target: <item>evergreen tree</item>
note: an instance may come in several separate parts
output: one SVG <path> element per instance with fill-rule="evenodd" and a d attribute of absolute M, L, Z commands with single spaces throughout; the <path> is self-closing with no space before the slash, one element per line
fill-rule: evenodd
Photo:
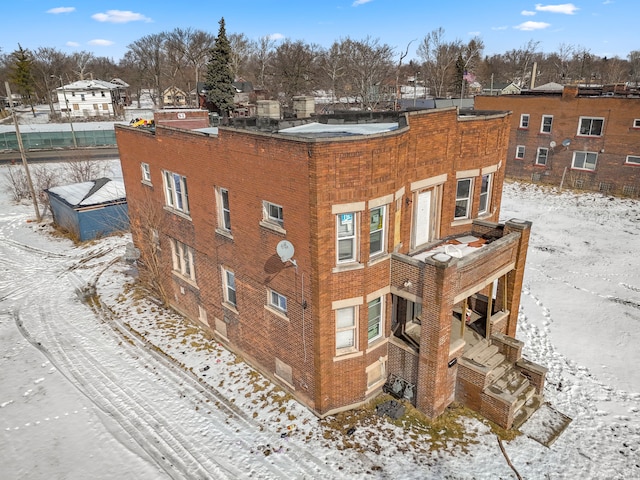
<path fill-rule="evenodd" d="M 13 62 L 11 66 L 9 77 L 11 81 L 21 95 L 23 100 L 31 106 L 32 112 L 35 118 L 34 102 L 35 84 L 33 76 L 33 59 L 30 51 L 22 48 L 19 43 L 18 50 L 12 52 Z"/>
<path fill-rule="evenodd" d="M 207 101 L 214 106 L 225 119 L 228 116 L 234 105 L 234 91 L 233 82 L 234 80 L 231 67 L 231 53 L 230 44 L 226 35 L 224 18 L 221 18 L 219 31 L 213 47 L 210 51 L 210 57 L 207 67 L 205 83 L 204 88 L 205 88 Z"/>

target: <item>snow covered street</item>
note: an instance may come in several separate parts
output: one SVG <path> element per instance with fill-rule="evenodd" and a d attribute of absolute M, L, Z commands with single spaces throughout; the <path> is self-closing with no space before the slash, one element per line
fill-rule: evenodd
<path fill-rule="evenodd" d="M 52 236 L 49 227 L 29 222 L 33 215 L 31 204 L 13 205 L 3 190 L 0 195 L 0 479 L 225 479 L 248 478 L 273 479 L 387 478 L 400 479 L 515 479 L 487 422 L 463 416 L 464 440 L 416 426 L 378 417 L 347 417 L 352 434 L 320 420 L 198 328 L 140 295 L 132 286 L 134 270 L 121 260 L 129 236 L 114 236 L 75 246 L 68 240 Z M 534 186 L 506 183 L 501 219 L 521 218 L 533 221 L 518 337 L 526 342 L 525 357 L 549 368 L 545 399 L 573 420 L 562 436 L 548 449 L 523 434 L 503 445 L 523 479 L 561 478 L 622 479 L 640 477 L 640 371 L 634 366 L 640 359 L 640 254 L 640 202 L 597 195 L 547 191 Z"/>

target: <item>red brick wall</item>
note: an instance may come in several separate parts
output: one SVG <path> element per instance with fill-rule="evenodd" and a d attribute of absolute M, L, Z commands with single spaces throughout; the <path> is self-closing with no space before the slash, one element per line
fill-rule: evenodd
<path fill-rule="evenodd" d="M 640 98 L 604 97 L 577 97 L 573 95 L 523 95 L 475 96 L 475 108 L 481 110 L 512 110 L 506 173 L 512 179 L 534 180 L 559 186 L 565 173 L 564 186 L 593 190 L 606 189 L 608 184 L 611 193 L 618 194 L 632 190 L 631 196 L 640 196 L 640 165 L 625 164 L 626 155 L 640 156 L 640 128 L 634 128 L 634 119 L 640 118 Z M 604 118 L 604 134 L 600 137 L 586 137 L 577 135 L 580 116 Z M 572 170 L 573 151 L 585 151 L 598 152 L 596 171 Z M 546 166 L 535 165 L 537 147 L 549 148 L 549 158 Z M 541 115 L 554 115 L 551 134 L 540 133 Z M 519 129 L 521 114 L 530 114 L 530 125 L 528 129 Z M 525 159 L 515 159 L 516 145 L 525 145 Z M 572 143 L 567 147 L 563 147 L 562 143 L 566 138 Z M 550 141 L 556 142 L 556 148 L 550 148 Z"/>

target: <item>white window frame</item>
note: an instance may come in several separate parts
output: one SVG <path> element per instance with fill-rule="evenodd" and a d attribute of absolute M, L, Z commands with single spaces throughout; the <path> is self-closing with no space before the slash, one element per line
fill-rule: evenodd
<path fill-rule="evenodd" d="M 518 159 L 524 159 L 525 157 L 526 147 L 523 145 L 517 145 L 516 148 L 515 158 Z"/>
<path fill-rule="evenodd" d="M 372 257 L 386 252 L 387 230 L 386 226 L 387 222 L 387 206 L 385 205 L 384 205 L 369 209 L 370 231 L 369 235 L 370 249 L 370 257 Z M 380 236 L 380 248 L 377 250 L 372 250 L 373 240 L 374 235 Z M 377 210 L 379 212 L 378 220 L 375 225 L 373 222 L 374 214 Z"/>
<path fill-rule="evenodd" d="M 273 308 L 286 315 L 287 313 L 287 297 L 281 294 L 274 290 L 269 289 L 269 295 L 268 299 L 269 301 L 269 305 Z"/>
<path fill-rule="evenodd" d="M 354 305 L 341 308 L 335 310 L 336 340 L 336 355 L 342 355 L 359 351 L 358 350 L 358 319 L 359 305 Z M 339 340 L 340 334 L 348 333 L 351 332 L 351 342 L 342 346 L 339 345 Z M 340 323 L 346 319 L 351 321 L 349 323 Z"/>
<path fill-rule="evenodd" d="M 640 118 L 637 118 L 633 120 L 633 128 L 640 128 Z"/>
<path fill-rule="evenodd" d="M 186 177 L 170 171 L 163 170 L 163 176 L 165 199 L 166 206 L 174 210 L 187 214 L 189 214 L 189 208 L 187 182 Z"/>
<path fill-rule="evenodd" d="M 379 297 L 375 298 L 367 303 L 368 320 L 367 325 L 367 332 L 368 344 L 373 343 L 384 336 L 384 295 Z M 379 309 L 379 313 L 372 318 L 372 309 L 377 306 Z M 377 328 L 377 334 L 371 335 L 371 330 Z"/>
<path fill-rule="evenodd" d="M 235 279 L 235 274 L 232 270 L 222 267 L 221 269 L 222 275 L 223 297 L 224 303 L 225 303 L 233 307 L 237 307 L 237 285 Z"/>
<path fill-rule="evenodd" d="M 170 239 L 171 250 L 172 254 L 172 264 L 173 272 L 186 279 L 188 279 L 194 282 L 196 281 L 193 249 L 189 246 L 176 239 Z"/>
<path fill-rule="evenodd" d="M 629 155 L 626 157 L 625 164 L 634 165 L 640 165 L 640 156 L 636 155 Z M 635 159 L 633 160 L 629 161 L 631 160 L 629 159 Z"/>
<path fill-rule="evenodd" d="M 542 115 L 541 121 L 540 132 L 540 133 L 544 133 L 548 134 L 551 133 L 552 129 L 553 121 L 553 115 Z M 548 121 L 548 124 L 545 122 Z"/>
<path fill-rule="evenodd" d="M 471 214 L 471 209 L 473 194 L 473 178 L 461 178 L 457 179 L 456 186 L 456 191 L 454 215 L 454 220 L 469 219 Z M 469 182 L 468 192 L 466 196 L 459 196 L 459 191 L 461 182 Z M 464 215 L 459 215 L 457 214 L 459 203 L 466 202 L 465 211 Z"/>
<path fill-rule="evenodd" d="M 581 170 L 591 171 L 595 171 L 597 163 L 598 152 L 580 151 L 574 151 L 572 161 L 572 169 Z M 578 157 L 582 157 L 582 166 L 577 166 L 576 161 Z M 593 158 L 593 162 L 587 163 L 588 158 Z M 592 169 L 590 166 L 587 165 L 592 165 Z"/>
<path fill-rule="evenodd" d="M 345 212 L 336 215 L 336 260 L 338 264 L 352 263 L 358 261 L 359 246 L 358 239 L 358 230 L 359 216 L 358 212 Z M 348 257 L 340 258 L 341 253 L 340 248 L 341 243 L 350 243 L 352 254 Z M 351 225 L 351 231 L 343 229 L 347 225 Z M 343 232 L 340 231 L 342 227 Z"/>
<path fill-rule="evenodd" d="M 591 117 L 581 116 L 579 120 L 578 127 L 577 136 L 601 137 L 603 135 L 604 127 L 604 121 L 605 121 L 604 117 Z M 599 134 L 593 133 L 593 121 L 601 121 L 600 130 Z M 589 121 L 588 133 L 583 133 L 584 128 L 583 127 L 583 122 Z"/>
<path fill-rule="evenodd" d="M 491 200 L 493 177 L 493 173 L 490 173 L 482 175 L 480 190 L 479 208 L 478 215 L 485 215 L 489 213 Z"/>
<path fill-rule="evenodd" d="M 146 183 L 151 184 L 151 179 L 150 166 L 149 164 L 145 162 L 141 162 L 141 168 L 142 182 Z"/>
<path fill-rule="evenodd" d="M 527 129 L 529 128 L 530 120 L 530 115 L 528 114 L 521 114 L 520 119 L 520 123 L 519 128 L 523 129 Z"/>
<path fill-rule="evenodd" d="M 542 166 L 546 166 L 548 161 L 549 151 L 549 149 L 545 147 L 538 147 L 537 151 L 535 164 L 538 165 Z M 544 159 L 544 161 L 541 160 Z"/>
<path fill-rule="evenodd" d="M 280 205 L 267 201 L 263 201 L 263 221 L 277 226 L 283 228 L 284 224 L 283 207 Z"/>
<path fill-rule="evenodd" d="M 215 187 L 216 198 L 218 219 L 218 228 L 226 232 L 231 233 L 230 206 L 229 197 L 229 193 L 228 189 L 221 187 Z"/>

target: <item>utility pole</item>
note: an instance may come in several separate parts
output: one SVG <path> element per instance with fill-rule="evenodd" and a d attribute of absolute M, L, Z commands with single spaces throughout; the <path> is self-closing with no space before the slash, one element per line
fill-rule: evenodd
<path fill-rule="evenodd" d="M 25 171 L 28 185 L 32 199 L 36 216 L 36 220 L 39 224 L 42 219 L 40 213 L 36 195 L 33 185 L 25 153 L 18 122 L 8 81 L 5 81 L 5 85 L 11 108 L 12 116 L 14 122 L 19 149 L 22 161 Z"/>
<path fill-rule="evenodd" d="M 77 149 L 77 142 L 75 133 L 72 121 L 69 107 L 69 103 L 66 96 L 66 90 L 63 83 L 62 76 L 51 75 L 51 78 L 59 78 L 63 95 L 65 101 L 65 105 L 70 126 L 71 130 L 73 143 L 75 148 Z"/>

